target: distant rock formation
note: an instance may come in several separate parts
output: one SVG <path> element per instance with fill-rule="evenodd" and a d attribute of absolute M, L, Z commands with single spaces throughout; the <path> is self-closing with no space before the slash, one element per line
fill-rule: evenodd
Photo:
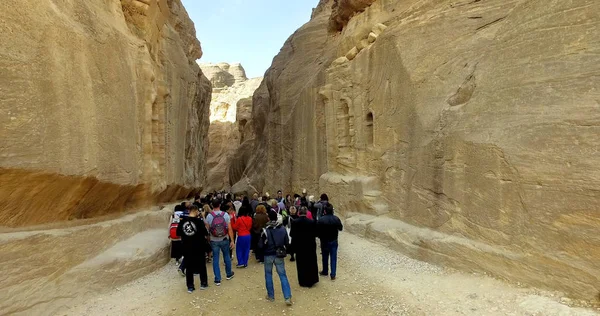
<path fill-rule="evenodd" d="M 599 1 L 542 1 L 321 0 L 311 19 L 287 40 L 253 97 L 252 122 L 256 136 L 239 147 L 232 169 L 244 167 L 233 190 L 252 193 L 255 189 L 270 192 L 280 189 L 298 192 L 305 187 L 315 194 L 327 191 L 338 212 L 346 216 L 349 230 L 384 242 L 417 258 L 471 270 L 484 271 L 506 279 L 560 290 L 578 298 L 596 299 L 600 290 L 600 153 L 600 128 L 598 58 L 600 26 Z"/>
<path fill-rule="evenodd" d="M 252 105 L 251 96 L 262 81 L 262 77 L 247 79 L 244 68 L 239 63 L 231 64 L 224 63 L 214 64 L 203 64 L 200 67 L 212 84 L 213 90 L 210 108 L 211 113 L 210 118 L 211 122 L 208 135 L 209 141 L 209 147 L 207 164 L 208 172 L 205 191 L 229 189 L 232 183 L 230 179 L 230 168 L 234 154 L 242 142 L 253 137 L 251 125 L 247 124 L 251 119 Z M 234 177 L 233 183 L 237 182 Z"/>

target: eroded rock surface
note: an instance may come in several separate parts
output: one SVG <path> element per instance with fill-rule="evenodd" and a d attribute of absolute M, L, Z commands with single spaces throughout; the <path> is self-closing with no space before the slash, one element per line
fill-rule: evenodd
<path fill-rule="evenodd" d="M 5 43 L 0 50 L 0 226 L 21 226 L 80 218 L 88 218 L 184 197 L 200 190 L 205 179 L 206 136 L 209 123 L 210 83 L 203 75 L 196 62 L 202 53 L 193 25 L 179 0 L 65 1 L 6 0 L 0 3 L 0 42 Z"/>
<path fill-rule="evenodd" d="M 238 178 L 230 181 L 230 167 L 235 154 L 241 143 L 253 137 L 250 121 L 252 109 L 252 101 L 251 97 L 262 81 L 262 77 L 247 79 L 244 68 L 238 63 L 234 64 L 221 63 L 217 64 L 199 64 L 202 70 L 213 85 L 212 95 L 209 134 L 209 145 L 207 165 L 208 172 L 205 191 L 220 190 L 229 190 L 231 184 L 237 182 Z"/>
<path fill-rule="evenodd" d="M 234 188 L 239 191 L 286 189 L 298 192 L 305 186 L 312 192 L 328 192 L 337 210 L 350 216 L 351 230 L 384 241 L 420 259 L 440 262 L 469 270 L 487 271 L 506 279 L 560 290 L 580 298 L 597 299 L 600 288 L 600 220 L 597 209 L 600 204 L 600 154 L 600 90 L 598 55 L 600 48 L 600 3 L 588 0 L 549 3 L 543 0 L 519 1 L 453 1 L 380 0 L 368 1 L 321 1 L 311 20 L 288 39 L 253 98 L 253 126 L 256 137 L 239 149 L 237 166 L 246 166 Z M 330 21 L 342 16 L 349 17 L 340 29 L 340 33 L 329 33 Z M 367 5 L 339 7 L 345 3 Z"/>
<path fill-rule="evenodd" d="M 0 234 L 0 269 L 4 276 L 0 281 L 0 315 L 56 315 L 72 304 L 90 299 L 95 294 L 115 288 L 151 272 L 165 264 L 168 259 L 169 247 L 168 232 L 166 228 L 172 205 L 166 209 L 140 212 L 112 220 L 63 228 L 27 231 Z"/>

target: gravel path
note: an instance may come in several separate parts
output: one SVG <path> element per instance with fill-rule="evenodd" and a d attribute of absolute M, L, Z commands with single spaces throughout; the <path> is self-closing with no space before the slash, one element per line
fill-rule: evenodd
<path fill-rule="evenodd" d="M 172 263 L 149 275 L 110 292 L 99 295 L 96 299 L 68 309 L 65 315 L 267 315 L 275 314 L 286 315 L 541 315 L 547 316 L 600 315 L 596 310 L 569 307 L 562 304 L 560 294 L 515 287 L 485 276 L 455 272 L 409 258 L 378 244 L 347 233 L 341 233 L 338 274 L 336 282 L 324 277 L 313 289 L 304 289 L 297 286 L 296 270 L 293 263 L 286 261 L 286 268 L 292 287 L 294 304 L 291 308 L 284 305 L 277 276 L 274 277 L 277 301 L 272 303 L 264 300 L 265 295 L 263 266 L 253 261 L 247 270 L 236 270 L 235 279 L 228 281 L 224 280 L 220 288 L 212 285 L 205 291 L 197 291 L 192 294 L 186 293 L 185 279 L 177 274 L 176 267 Z M 209 280 L 212 280 L 212 270 L 209 266 Z"/>

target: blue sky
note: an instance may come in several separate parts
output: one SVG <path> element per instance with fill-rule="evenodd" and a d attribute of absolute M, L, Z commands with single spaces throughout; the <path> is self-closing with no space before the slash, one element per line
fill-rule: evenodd
<path fill-rule="evenodd" d="M 245 69 L 248 77 L 261 77 L 271 64 L 273 58 L 279 51 L 288 37 L 303 24 L 309 21 L 312 9 L 318 4 L 319 0 L 181 0 L 195 24 L 197 36 L 201 42 L 204 55 L 199 61 L 206 63 L 229 62 L 227 63 L 240 62 Z"/>

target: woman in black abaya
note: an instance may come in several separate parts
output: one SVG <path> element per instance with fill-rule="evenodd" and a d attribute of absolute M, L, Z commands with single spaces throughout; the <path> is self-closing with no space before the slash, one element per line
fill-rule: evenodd
<path fill-rule="evenodd" d="M 306 217 L 308 211 L 306 207 L 301 207 L 298 213 L 300 217 L 292 222 L 290 234 L 292 241 L 292 246 L 296 255 L 296 262 L 299 285 L 303 287 L 311 287 L 319 281 L 317 256 L 316 249 L 316 222 Z"/>

